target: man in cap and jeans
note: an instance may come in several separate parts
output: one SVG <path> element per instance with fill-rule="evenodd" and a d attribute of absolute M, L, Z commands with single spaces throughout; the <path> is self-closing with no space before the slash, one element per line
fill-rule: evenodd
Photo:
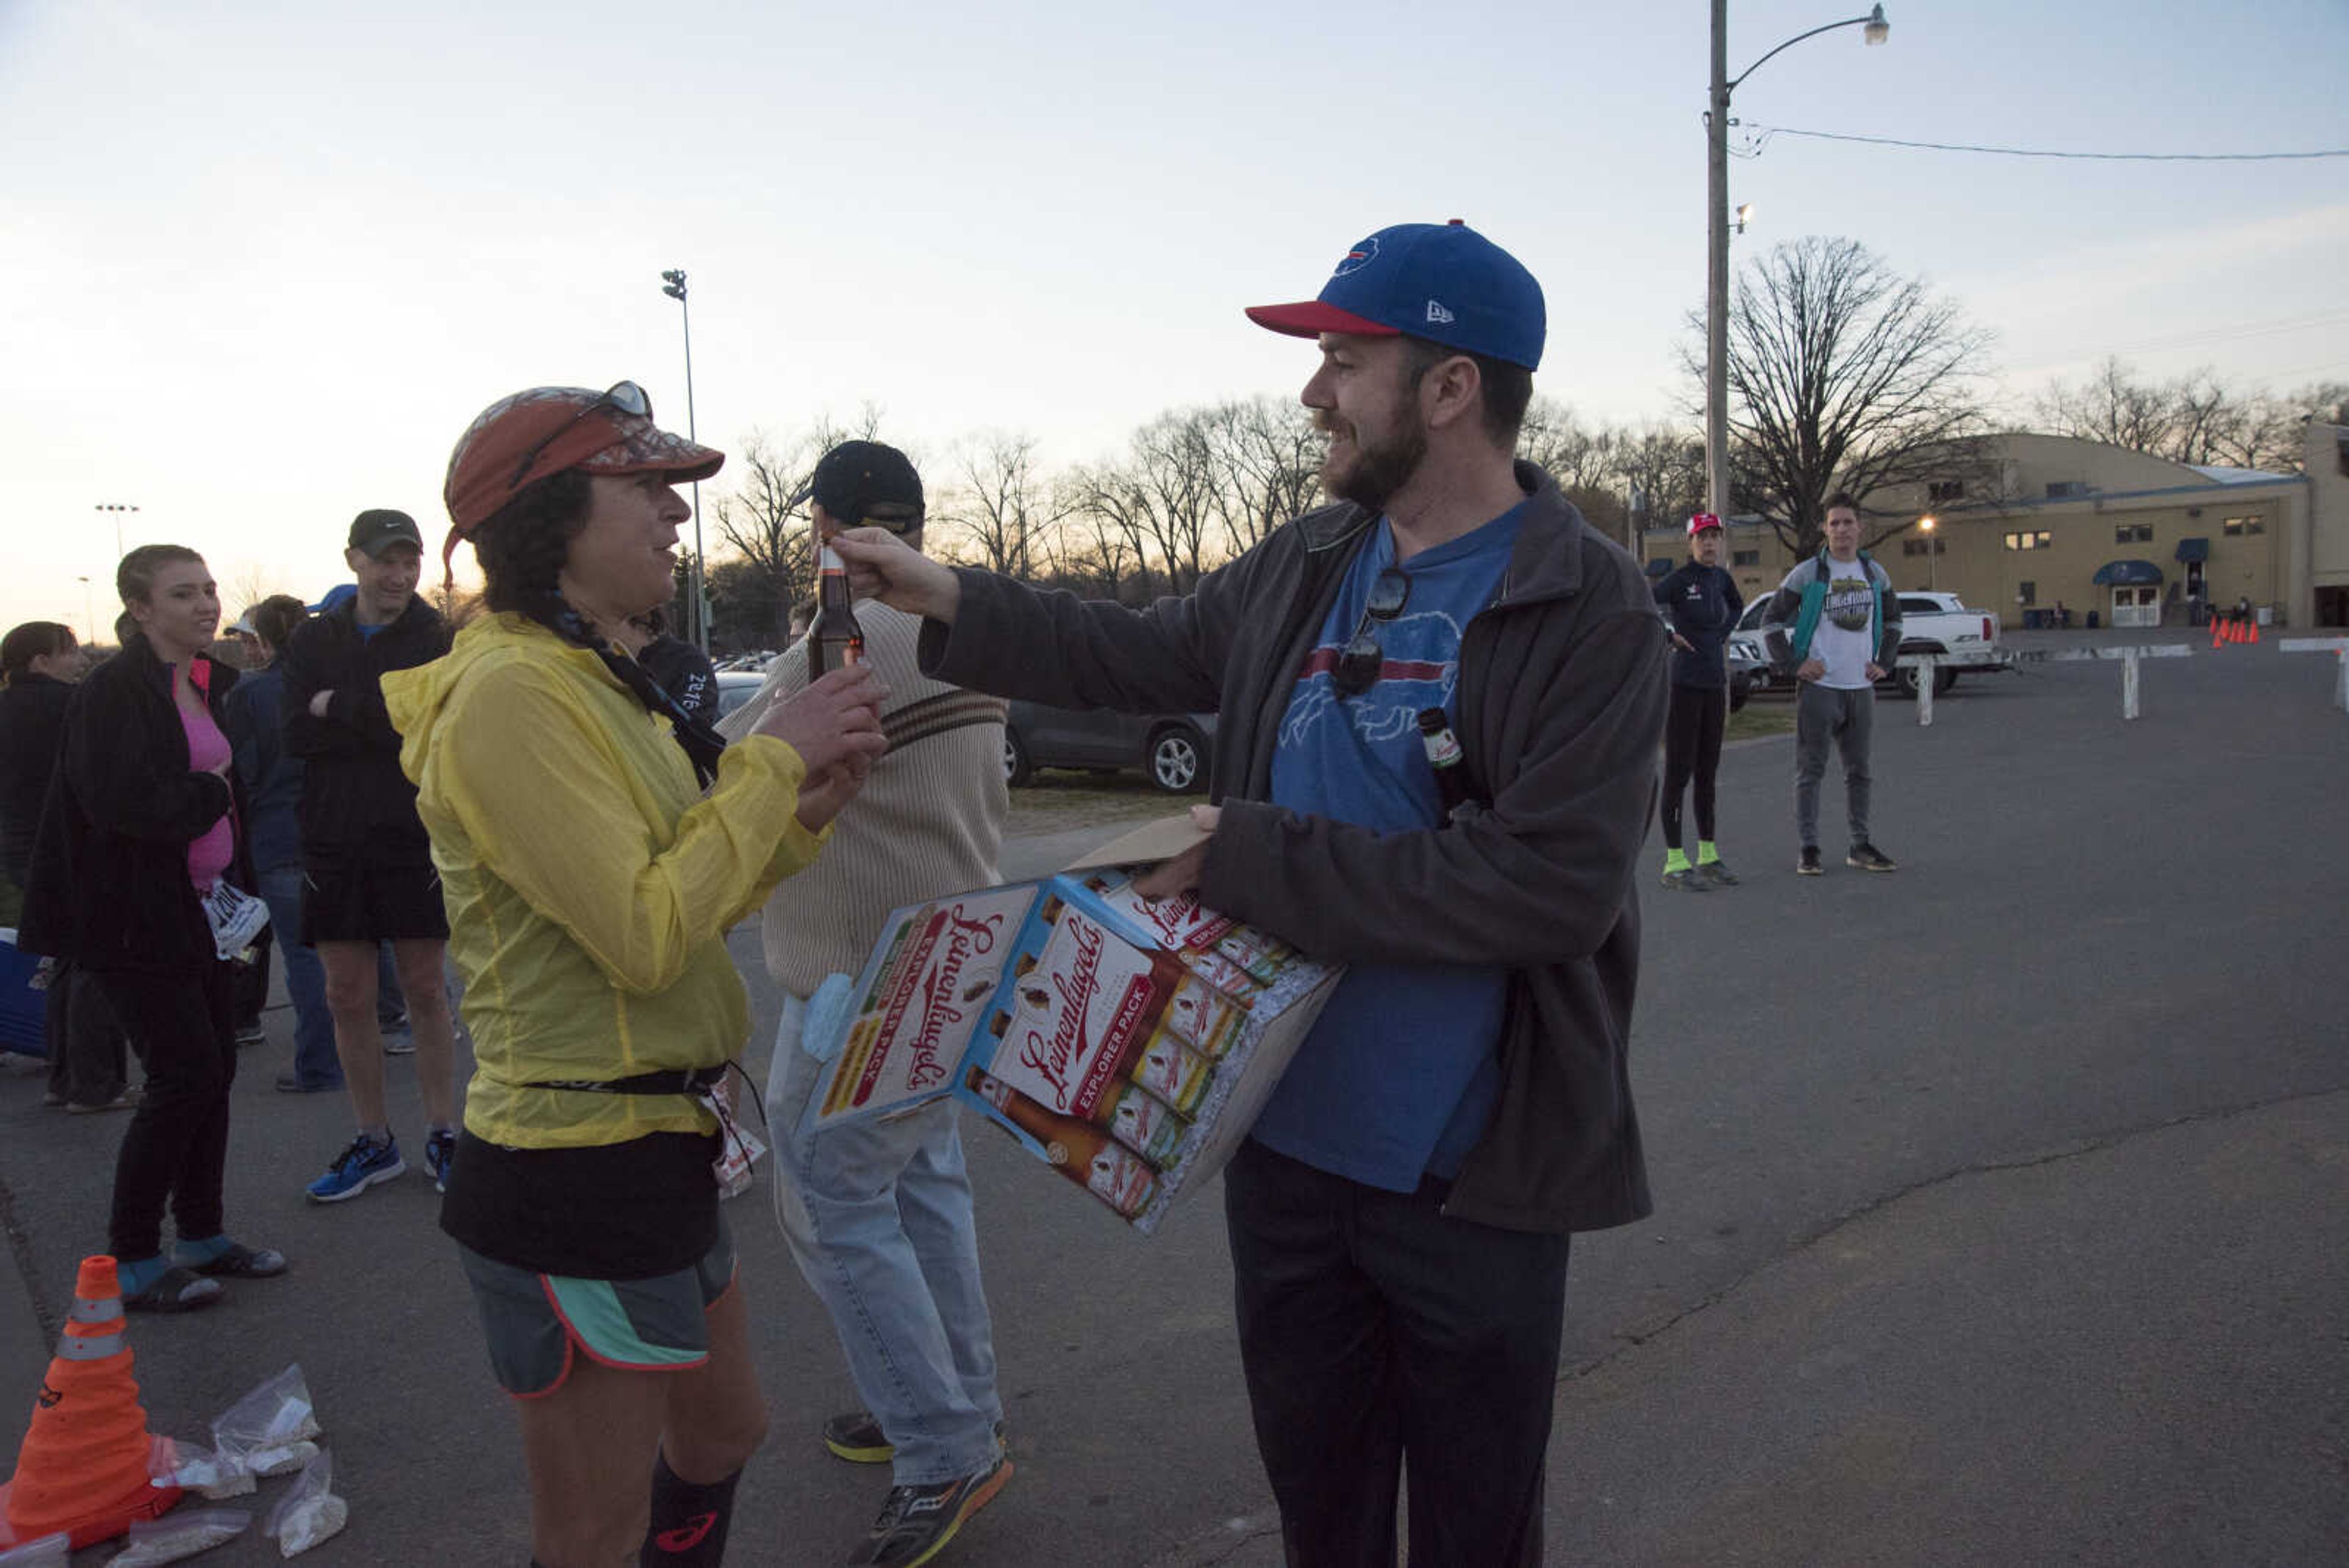
<path fill-rule="evenodd" d="M 824 855 L 771 895 L 761 920 L 766 967 L 785 995 L 765 1100 L 778 1150 L 774 1200 L 795 1260 L 830 1314 L 865 1408 L 827 1420 L 823 1444 L 843 1460 L 893 1465 L 893 1487 L 868 1534 L 845 1558 L 854 1568 L 894 1568 L 926 1560 L 1009 1480 L 1012 1467 L 999 1439 L 1003 1414 L 956 1102 L 939 1098 L 907 1115 L 804 1133 L 804 1110 L 826 1065 L 800 1048 L 807 998 L 828 973 L 857 974 L 891 909 L 998 881 L 997 859 L 1009 805 L 1002 760 L 1005 703 L 927 679 L 918 669 L 920 618 L 873 603 L 858 609 L 864 659 L 886 682 L 888 751 L 874 763 L 853 810 L 841 815 Z M 902 452 L 880 442 L 852 440 L 824 453 L 811 479 L 817 536 L 860 525 L 880 527 L 919 551 L 926 514 L 921 478 Z M 777 657 L 760 692 L 719 726 L 730 738 L 747 732 L 772 702 L 789 698 L 811 679 L 803 644 Z"/>
<path fill-rule="evenodd" d="M 1547 331 L 1541 289 L 1521 263 L 1458 223 L 1384 228 L 1346 252 L 1317 300 L 1248 312 L 1269 329 L 1318 339 L 1320 363 L 1301 394 L 1329 441 L 1320 478 L 1337 504 L 1302 515 L 1179 597 L 1134 611 L 931 562 L 870 529 L 838 543 L 858 587 L 924 617 L 924 667 L 938 679 L 1058 705 L 1222 712 L 1204 842 L 1152 872 L 1145 893 L 1195 888 L 1202 901 L 1348 970 L 1224 1176 L 1241 1348 L 1259 1446 L 1282 1516 L 1288 1562 L 1301 1568 L 1383 1568 L 1395 1561 L 1400 1475 L 1408 1464 L 1412 1562 L 1520 1568 L 1540 1563 L 1543 1478 L 1559 1353 L 1570 1232 L 1631 1222 L 1651 1210 L 1625 1057 L 1640 944 L 1633 865 L 1647 830 L 1665 709 L 1666 635 L 1637 565 L 1583 521 L 1549 476 L 1512 456 Z M 1434 707 L 1463 744 L 1470 800 L 1446 816 L 1415 721 Z"/>
<path fill-rule="evenodd" d="M 385 1105 L 385 1047 L 377 1013 L 378 944 L 388 940 L 406 1000 L 426 1118 L 425 1157 L 436 1186 L 443 1186 L 455 1153 L 457 1116 L 453 1033 L 443 968 L 448 931 L 439 877 L 415 804 L 416 790 L 399 769 L 400 738 L 386 714 L 379 678 L 386 672 L 426 664 L 448 651 L 451 636 L 445 621 L 416 591 L 421 562 L 421 536 L 412 517 L 395 509 L 362 511 L 349 527 L 346 559 L 355 577 L 352 595 L 297 627 L 284 652 L 283 732 L 285 750 L 305 764 L 298 814 L 304 874 L 300 940 L 317 950 L 335 1027 L 336 1048 L 357 1126 L 356 1137 L 305 1191 L 313 1202 L 341 1202 L 406 1171 Z"/>

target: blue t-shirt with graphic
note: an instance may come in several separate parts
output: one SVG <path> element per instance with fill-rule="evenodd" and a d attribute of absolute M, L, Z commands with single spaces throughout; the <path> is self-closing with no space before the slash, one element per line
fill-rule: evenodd
<path fill-rule="evenodd" d="M 1339 983 L 1252 1131 L 1267 1146 L 1309 1165 L 1382 1189 L 1413 1191 L 1425 1174 L 1451 1178 L 1482 1134 L 1499 1087 L 1497 1054 L 1508 976 L 1502 966 L 1364 964 L 1350 968 Z M 1330 680 L 1340 650 L 1353 638 L 1376 576 L 1394 563 L 1393 535 L 1384 518 L 1353 564 L 1295 686 L 1281 725 L 1271 775 L 1273 802 L 1286 808 L 1388 833 L 1435 829 L 1443 820 L 1439 797 L 1415 718 L 1421 709 L 1443 706 L 1455 724 L 1459 645 L 1469 620 L 1491 601 L 1505 574 L 1522 519 L 1517 507 L 1465 535 L 1416 555 L 1402 568 L 1411 580 L 1408 597 L 1396 618 L 1369 623 L 1383 651 L 1380 681 L 1357 698 L 1340 699 Z"/>

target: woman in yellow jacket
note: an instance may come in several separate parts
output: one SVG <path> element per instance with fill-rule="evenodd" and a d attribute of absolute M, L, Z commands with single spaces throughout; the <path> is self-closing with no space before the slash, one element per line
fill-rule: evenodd
<path fill-rule="evenodd" d="M 444 490 L 453 533 L 473 543 L 492 614 L 465 627 L 444 659 L 384 678 L 385 698 L 441 877 L 476 1063 L 440 1224 L 459 1243 L 501 1384 L 517 1398 L 531 1481 L 533 1559 L 549 1568 L 636 1560 L 695 1565 L 721 1560 L 736 1478 L 766 1430 L 714 1168 L 728 1142 L 723 1076 L 748 1033 L 748 1002 L 723 935 L 818 852 L 822 834 L 883 748 L 877 682 L 861 670 L 830 675 L 727 750 L 612 643 L 624 623 L 671 597 L 678 528 L 691 514 L 673 485 L 715 473 L 723 455 L 657 429 L 642 390 L 626 382 L 608 389 L 533 388 L 492 404 L 457 443 Z"/>

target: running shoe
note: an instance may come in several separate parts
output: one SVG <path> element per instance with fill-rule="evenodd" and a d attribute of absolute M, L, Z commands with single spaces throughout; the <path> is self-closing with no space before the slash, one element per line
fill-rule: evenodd
<path fill-rule="evenodd" d="M 407 1168 L 393 1138 L 378 1142 L 362 1133 L 335 1159 L 325 1173 L 307 1186 L 305 1192 L 311 1201 L 324 1203 L 338 1202 L 361 1195 L 368 1187 L 400 1177 Z"/>
<path fill-rule="evenodd" d="M 1872 872 L 1890 873 L 1898 869 L 1897 863 L 1876 848 L 1870 842 L 1863 841 L 1852 846 L 1847 857 L 1847 864 L 1854 868 Z"/>
<path fill-rule="evenodd" d="M 1819 849 L 1815 846 L 1802 846 L 1800 857 L 1796 870 L 1799 876 L 1820 876 L 1822 872 Z"/>
<path fill-rule="evenodd" d="M 445 1193 L 447 1181 L 453 1166 L 457 1150 L 457 1134 L 450 1129 L 434 1129 L 428 1134 L 425 1156 L 429 1173 L 432 1176 L 436 1191 Z"/>
<path fill-rule="evenodd" d="M 999 1456 L 991 1465 L 974 1474 L 936 1485 L 893 1487 L 874 1525 L 847 1559 L 848 1568 L 915 1568 L 932 1560 L 948 1544 L 962 1525 L 985 1506 L 1010 1478 L 1013 1469 L 1010 1459 Z"/>
<path fill-rule="evenodd" d="M 381 1037 L 384 1053 L 388 1055 L 407 1055 L 415 1054 L 416 1046 L 412 1033 L 403 1025 L 395 1031 L 386 1031 Z"/>
<path fill-rule="evenodd" d="M 1668 889 L 1691 892 L 1703 892 L 1709 890 L 1706 883 L 1696 875 L 1692 868 L 1683 867 L 1662 873 L 1661 883 Z"/>
<path fill-rule="evenodd" d="M 266 1042 L 266 1034 L 263 1025 L 258 1019 L 237 1024 L 234 1033 L 234 1042 L 240 1047 L 261 1044 Z"/>
<path fill-rule="evenodd" d="M 848 1462 L 863 1464 L 889 1463 L 895 1450 L 874 1417 L 868 1411 L 859 1410 L 830 1417 L 823 1425 L 823 1446 L 834 1456 Z"/>
<path fill-rule="evenodd" d="M 1740 879 L 1728 869 L 1723 862 L 1717 860 L 1702 863 L 1695 867 L 1696 873 L 1706 884 L 1714 887 L 1733 887 L 1739 885 Z"/>

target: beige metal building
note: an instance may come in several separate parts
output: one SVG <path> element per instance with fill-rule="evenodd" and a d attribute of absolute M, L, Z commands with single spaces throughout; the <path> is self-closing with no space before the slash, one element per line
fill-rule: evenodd
<path fill-rule="evenodd" d="M 2302 475 L 2190 466 L 2095 441 L 2023 432 L 1997 435 L 1969 458 L 1954 454 L 1949 477 L 1865 497 L 1872 552 L 1899 589 L 1955 592 L 1969 605 L 1997 610 L 2011 628 L 2054 621 L 2060 609 L 2079 628 L 2093 611 L 2100 627 L 2186 624 L 2193 600 L 2225 608 L 2246 600 L 2271 621 L 2298 626 L 2349 627 L 2349 428 L 2310 422 Z M 1780 582 L 1794 559 L 1759 519 L 1732 519 L 1728 530 L 1729 565 L 1748 600 Z M 1677 561 L 1685 556 L 1684 535 L 1676 527 L 1650 530 L 1642 541 L 1648 560 Z"/>

